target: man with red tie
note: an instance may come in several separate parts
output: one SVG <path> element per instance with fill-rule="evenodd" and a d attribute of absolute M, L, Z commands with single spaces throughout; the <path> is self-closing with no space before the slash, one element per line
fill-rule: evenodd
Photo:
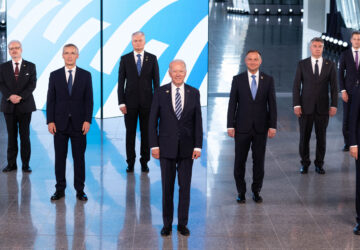
<path fill-rule="evenodd" d="M 5 172 L 9 172 L 17 169 L 17 165 L 16 160 L 18 152 L 18 148 L 17 135 L 19 130 L 20 140 L 20 148 L 23 172 L 29 173 L 32 171 L 29 165 L 31 152 L 30 135 L 30 124 L 32 112 L 36 110 L 34 98 L 32 94 L 36 86 L 36 69 L 35 64 L 22 59 L 22 46 L 20 41 L 14 40 L 8 43 L 9 53 L 12 59 L 9 61 L 0 65 L 0 91 L 2 92 L 1 111 L 4 112 L 8 135 L 7 159 L 8 165 L 1 171 Z"/>

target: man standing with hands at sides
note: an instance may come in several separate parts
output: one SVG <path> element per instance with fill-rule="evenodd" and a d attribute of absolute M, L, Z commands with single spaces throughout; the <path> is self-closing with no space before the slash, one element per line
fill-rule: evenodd
<path fill-rule="evenodd" d="M 349 151 L 349 123 L 350 109 L 351 103 L 353 99 L 353 91 L 354 87 L 358 87 L 360 80 L 359 60 L 360 58 L 360 31 L 354 31 L 351 36 L 351 40 L 352 48 L 342 52 L 339 63 L 339 82 L 343 103 L 343 128 L 344 144 L 343 151 Z"/>
<path fill-rule="evenodd" d="M 127 162 L 128 166 L 126 170 L 129 173 L 134 171 L 134 166 L 136 157 L 135 148 L 135 142 L 137 125 L 138 117 L 139 119 L 141 136 L 141 156 L 140 160 L 142 172 L 146 173 L 150 171 L 146 163 L 150 160 L 150 154 L 148 132 L 149 114 L 154 90 L 159 86 L 159 69 L 156 56 L 145 51 L 144 52 L 145 40 L 145 36 L 143 32 L 139 31 L 132 34 L 132 41 L 133 51 L 121 57 L 118 80 L 118 101 L 120 110 L 124 115 L 126 130 L 126 146 Z"/>
<path fill-rule="evenodd" d="M 32 171 L 29 165 L 31 152 L 30 135 L 30 125 L 32 113 L 36 108 L 34 98 L 32 93 L 36 86 L 36 68 L 34 64 L 28 61 L 22 59 L 22 46 L 20 42 L 15 39 L 8 44 L 9 53 L 12 59 L 9 61 L 0 65 L 0 90 L 2 93 L 1 110 L 4 114 L 8 135 L 7 159 L 8 165 L 1 171 L 5 172 L 9 172 L 17 169 L 17 165 L 16 160 L 18 152 L 17 134 L 19 129 L 20 139 L 20 147 L 23 172 L 30 173 Z"/>
<path fill-rule="evenodd" d="M 316 158 L 314 162 L 315 166 L 315 171 L 319 174 L 326 174 L 323 167 L 326 148 L 326 131 L 328 124 L 329 118 L 335 115 L 337 111 L 337 104 L 338 96 L 337 83 L 336 68 L 333 62 L 322 57 L 324 43 L 322 39 L 316 37 L 311 40 L 310 45 L 311 57 L 301 60 L 298 64 L 293 87 L 293 105 L 295 115 L 299 118 L 300 134 L 299 151 L 301 159 L 301 174 L 307 174 L 311 163 L 309 153 L 309 144 L 313 126 L 315 123 L 316 145 Z M 329 89 L 330 87 L 331 101 L 329 108 Z"/>
<path fill-rule="evenodd" d="M 76 61 L 79 56 L 78 48 L 73 44 L 66 44 L 63 48 L 63 58 L 66 66 L 51 72 L 49 80 L 49 85 L 47 97 L 47 122 L 49 132 L 54 136 L 55 160 L 56 192 L 51 196 L 51 200 L 58 200 L 65 196 L 66 181 L 65 174 L 69 138 L 72 146 L 72 154 L 74 162 L 74 184 L 77 199 L 86 202 L 88 198 L 84 192 L 85 172 L 85 163 L 86 135 L 90 128 L 93 110 L 93 99 L 92 80 L 90 72 L 76 66 Z"/>
<path fill-rule="evenodd" d="M 201 157 L 202 140 L 203 136 L 202 121 L 200 102 L 200 94 L 198 90 L 184 83 L 186 72 L 186 66 L 184 61 L 180 60 L 173 60 L 169 66 L 169 72 L 172 82 L 161 87 L 155 91 L 150 113 L 149 126 L 149 140 L 153 158 L 160 159 L 162 185 L 163 227 L 161 231 L 161 236 L 167 236 L 171 234 L 172 228 L 174 205 L 173 206 L 174 185 L 177 171 L 178 173 L 179 194 L 178 217 L 178 224 L 177 229 L 179 233 L 185 236 L 191 235 L 187 226 L 190 201 L 190 190 L 193 160 Z"/>
<path fill-rule="evenodd" d="M 245 62 L 247 67 L 247 71 L 233 77 L 228 108 L 227 121 L 227 130 L 230 137 L 235 138 L 235 153 L 234 176 L 238 193 L 237 202 L 242 203 L 246 202 L 245 194 L 246 190 L 245 174 L 246 162 L 250 146 L 252 150 L 253 164 L 253 182 L 251 187 L 253 194 L 252 199 L 257 203 L 261 203 L 263 200 L 260 194 L 263 182 L 264 174 L 264 165 L 267 137 L 272 138 L 276 135 L 277 111 L 274 83 L 273 78 L 258 70 L 262 62 L 260 52 L 256 50 L 251 50 L 246 53 Z"/>

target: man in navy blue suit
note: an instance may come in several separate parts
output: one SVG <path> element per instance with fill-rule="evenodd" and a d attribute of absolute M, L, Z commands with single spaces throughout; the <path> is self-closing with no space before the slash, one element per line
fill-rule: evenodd
<path fill-rule="evenodd" d="M 178 174 L 179 194 L 178 217 L 178 224 L 177 229 L 182 235 L 187 236 L 191 233 L 187 227 L 190 198 L 190 190 L 193 160 L 199 158 L 201 153 L 203 133 L 200 100 L 200 94 L 198 90 L 184 83 L 186 72 L 186 66 L 184 61 L 180 60 L 173 60 L 169 66 L 169 72 L 172 82 L 161 87 L 155 90 L 150 113 L 149 124 L 149 141 L 153 157 L 160 160 L 162 184 L 162 192 L 163 220 L 164 225 L 161 231 L 161 236 L 166 236 L 170 235 L 172 230 L 173 214 L 174 207 L 173 202 L 174 186 L 177 170 Z"/>
<path fill-rule="evenodd" d="M 340 58 L 339 65 L 339 80 L 340 90 L 342 95 L 343 105 L 343 128 L 342 128 L 344 139 L 344 146 L 343 151 L 349 151 L 349 120 L 351 103 L 353 98 L 353 88 L 358 86 L 360 82 L 360 71 L 359 67 L 360 55 L 360 31 L 354 31 L 351 37 L 351 41 L 352 47 L 342 53 Z"/>
<path fill-rule="evenodd" d="M 252 150 L 253 162 L 253 182 L 251 187 L 253 194 L 252 198 L 257 203 L 261 203 L 263 200 L 260 194 L 263 182 L 264 174 L 264 165 L 267 137 L 272 138 L 276 135 L 276 131 L 277 113 L 275 91 L 273 78 L 259 71 L 260 66 L 262 61 L 260 52 L 256 50 L 249 50 L 245 58 L 245 63 L 247 67 L 247 71 L 233 77 L 228 108 L 227 121 L 228 136 L 235 138 L 235 153 L 234 176 L 238 193 L 237 202 L 244 204 L 246 200 L 245 195 L 246 191 L 245 172 L 246 162 L 250 146 Z"/>
<path fill-rule="evenodd" d="M 77 192 L 76 197 L 80 200 L 87 201 L 87 197 L 84 192 L 85 172 L 85 164 L 86 136 L 90 128 L 93 110 L 93 95 L 91 73 L 76 66 L 76 61 L 79 55 L 77 47 L 73 44 L 66 44 L 63 48 L 63 58 L 66 66 L 54 71 L 50 74 L 47 98 L 47 122 L 49 132 L 54 135 L 55 157 L 56 192 L 51 196 L 51 200 L 58 200 L 65 196 L 66 181 L 65 174 L 67 153 L 68 151 L 68 141 L 71 141 L 74 164 L 74 186 Z"/>

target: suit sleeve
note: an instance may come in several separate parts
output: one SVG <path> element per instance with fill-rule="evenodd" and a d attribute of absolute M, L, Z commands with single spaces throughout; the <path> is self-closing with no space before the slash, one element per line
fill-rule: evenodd
<path fill-rule="evenodd" d="M 200 93 L 197 89 L 196 92 L 196 101 L 195 120 L 195 144 L 194 148 L 202 148 L 203 136 L 202 117 L 200 99 Z"/>
<path fill-rule="evenodd" d="M 47 96 L 46 112 L 47 116 L 47 124 L 52 123 L 50 122 L 55 122 L 55 105 L 56 99 L 55 82 L 54 75 L 55 74 L 51 73 L 49 78 L 49 82 Z"/>
<path fill-rule="evenodd" d="M 360 106 L 360 99 L 359 101 L 360 95 L 360 89 L 356 89 L 356 93 L 354 93 L 354 96 L 353 100 L 351 104 L 350 112 L 349 127 L 349 136 L 350 146 L 358 145 L 357 139 L 358 127 L 359 121 L 358 123 L 359 118 Z"/>
<path fill-rule="evenodd" d="M 7 86 L 5 82 L 5 80 L 3 76 L 3 67 L 0 67 L 0 90 L 3 96 L 3 98 L 9 102 L 11 101 L 8 100 L 11 95 L 12 94 L 10 90 Z"/>
<path fill-rule="evenodd" d="M 293 84 L 293 107 L 297 106 L 301 106 L 300 96 L 301 86 L 302 78 L 301 65 L 299 61 L 297 68 L 294 81 Z"/>
<path fill-rule="evenodd" d="M 37 78 L 36 75 L 36 66 L 33 64 L 31 64 L 31 70 L 29 78 L 29 80 L 26 86 L 20 94 L 19 92 L 19 96 L 20 96 L 25 100 L 30 96 L 31 96 L 34 90 L 35 90 Z"/>
<path fill-rule="evenodd" d="M 84 98 L 85 104 L 85 110 L 86 108 L 85 117 L 85 121 L 91 123 L 92 119 L 93 109 L 93 95 L 92 80 L 91 73 L 87 72 L 87 86 Z"/>
<path fill-rule="evenodd" d="M 338 99 L 338 88 L 336 70 L 335 65 L 334 63 L 330 63 L 332 64 L 330 75 L 330 82 L 331 100 L 331 107 L 337 107 Z"/>
<path fill-rule="evenodd" d="M 346 71 L 345 57 L 344 53 L 342 53 L 339 61 L 339 83 L 340 91 L 345 90 L 346 90 L 345 87 L 345 69 Z"/>
<path fill-rule="evenodd" d="M 269 117 L 269 128 L 273 128 L 276 129 L 277 127 L 277 111 L 276 98 L 274 82 L 273 78 L 271 76 L 270 81 L 270 87 L 268 95 L 268 99 Z"/>
<path fill-rule="evenodd" d="M 235 128 L 236 123 L 235 118 L 236 120 L 236 114 L 238 102 L 238 99 L 237 82 L 234 76 L 232 83 L 232 85 L 230 93 L 230 97 L 228 106 L 227 121 L 227 128 Z"/>
<path fill-rule="evenodd" d="M 151 148 L 155 147 L 159 147 L 158 136 L 158 124 L 160 107 L 159 106 L 159 89 L 156 89 L 154 94 L 152 102 L 151 107 L 149 118 L 149 123 L 148 127 L 149 131 L 149 147 Z"/>
<path fill-rule="evenodd" d="M 153 77 L 153 86 L 154 90 L 160 86 L 160 82 L 159 69 L 157 58 L 155 55 L 154 63 L 153 74 L 152 79 Z"/>
<path fill-rule="evenodd" d="M 126 75 L 125 62 L 124 63 L 125 59 L 124 57 L 121 57 L 119 69 L 118 78 L 118 104 L 125 104 L 125 89 L 124 91 Z"/>

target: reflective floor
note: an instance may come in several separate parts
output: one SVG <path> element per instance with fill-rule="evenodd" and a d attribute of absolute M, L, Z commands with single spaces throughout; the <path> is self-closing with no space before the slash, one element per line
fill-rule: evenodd
<path fill-rule="evenodd" d="M 191 237 L 182 237 L 176 233 L 175 220 L 172 237 L 162 238 L 159 233 L 162 226 L 161 209 L 161 184 L 159 162 L 150 160 L 150 174 L 141 174 L 138 161 L 134 175 L 125 173 L 125 134 L 123 118 L 94 120 L 88 138 L 86 157 L 86 192 L 89 198 L 87 203 L 77 202 L 73 185 L 72 159 L 69 154 L 67 175 L 68 185 L 65 199 L 52 203 L 49 198 L 54 191 L 54 156 L 52 136 L 47 132 L 45 114 L 40 110 L 33 114 L 31 126 L 32 156 L 30 163 L 34 173 L 23 175 L 21 171 L 5 174 L 0 171 L 0 249 L 215 249 L 360 249 L 360 238 L 352 234 L 355 218 L 354 198 L 355 194 L 355 164 L 348 154 L 340 151 L 343 145 L 341 130 L 342 109 L 341 104 L 336 116 L 329 122 L 325 164 L 326 176 L 316 175 L 313 164 L 308 175 L 303 176 L 299 174 L 298 140 L 299 136 L 297 121 L 292 112 L 290 92 L 297 61 L 301 58 L 301 20 L 295 20 L 290 24 L 273 18 L 268 21 L 262 17 L 255 21 L 254 17 L 228 18 L 225 12 L 225 4 L 211 4 L 209 44 L 209 102 L 207 108 L 203 108 L 204 132 L 204 146 L 202 158 L 194 163 L 189 223 Z M 228 97 L 232 76 L 245 69 L 243 63 L 244 53 L 254 46 L 262 51 L 264 61 L 262 70 L 274 76 L 278 95 L 278 135 L 268 142 L 264 185 L 261 193 L 264 200 L 263 204 L 255 204 L 251 199 L 251 193 L 246 193 L 247 204 L 236 204 L 236 189 L 233 177 L 234 143 L 226 134 L 226 116 Z M 7 139 L 3 115 L 0 113 L 0 169 L 6 166 L 6 147 Z M 251 182 L 251 159 L 249 156 L 246 177 L 249 189 Z M 311 143 L 311 159 L 314 159 L 314 137 Z"/>

